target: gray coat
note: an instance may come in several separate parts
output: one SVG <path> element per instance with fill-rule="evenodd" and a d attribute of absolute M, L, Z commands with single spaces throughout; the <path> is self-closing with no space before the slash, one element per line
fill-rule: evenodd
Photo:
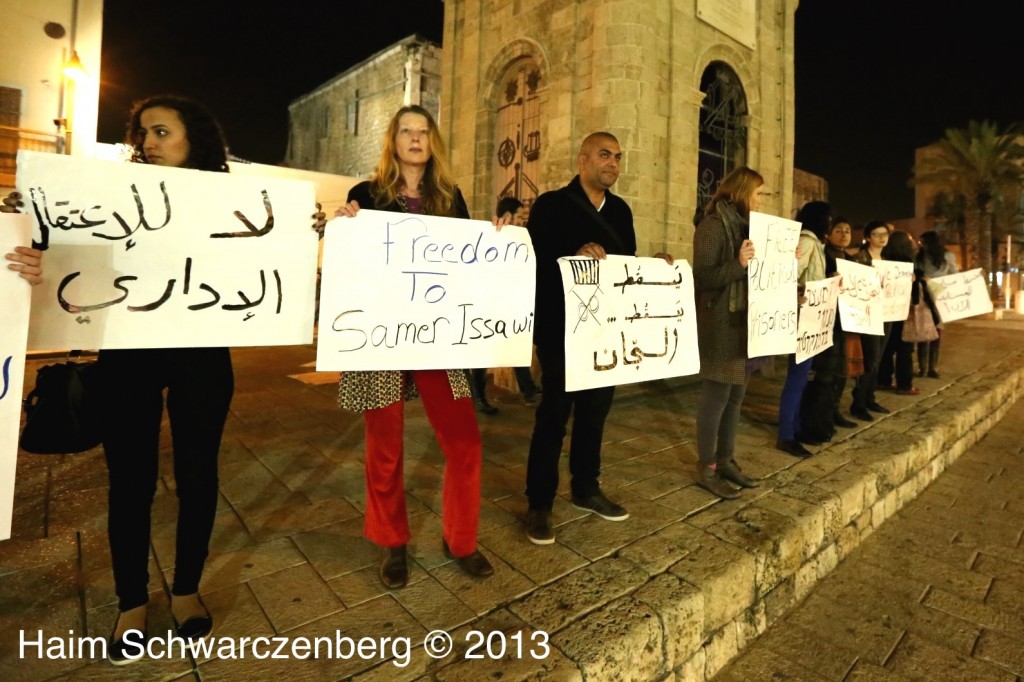
<path fill-rule="evenodd" d="M 747 330 L 744 316 L 742 325 L 738 326 L 730 322 L 728 287 L 733 281 L 741 280 L 743 288 L 747 286 L 747 270 L 740 264 L 737 253 L 729 253 L 728 243 L 723 222 L 717 215 L 711 214 L 704 217 L 694 232 L 693 270 L 697 313 L 698 340 L 701 364 L 699 376 L 703 379 L 732 384 L 746 383 Z"/>

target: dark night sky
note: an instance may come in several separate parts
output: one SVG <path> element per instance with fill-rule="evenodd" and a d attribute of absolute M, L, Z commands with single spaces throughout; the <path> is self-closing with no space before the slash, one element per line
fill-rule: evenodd
<path fill-rule="evenodd" d="M 832 204 L 857 223 L 873 217 L 902 218 L 913 214 L 913 193 L 906 185 L 915 148 L 938 139 L 947 127 L 964 127 L 969 119 L 992 119 L 1002 126 L 1024 117 L 1024 43 L 1018 35 L 1024 8 L 1017 0 L 976 0 L 951 4 L 922 0 L 802 0 L 796 18 L 796 166 L 829 180 Z M 444 4 L 439 0 L 372 2 L 296 0 L 266 3 L 182 0 L 171 3 L 105 0 L 99 141 L 120 142 L 130 101 L 152 93 L 172 92 L 190 95 L 206 103 L 221 120 L 234 154 L 259 162 L 276 163 L 283 159 L 287 137 L 287 103 L 375 52 L 414 32 L 440 42 Z"/>

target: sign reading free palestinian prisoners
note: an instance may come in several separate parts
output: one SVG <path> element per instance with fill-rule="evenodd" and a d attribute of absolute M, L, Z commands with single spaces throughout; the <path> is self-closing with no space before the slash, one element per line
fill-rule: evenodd
<path fill-rule="evenodd" d="M 805 302 L 801 305 L 798 324 L 797 343 L 795 362 L 800 363 L 807 359 L 816 355 L 833 346 L 833 333 L 839 296 L 839 277 L 833 277 L 826 280 L 806 282 L 804 292 Z"/>
<path fill-rule="evenodd" d="M 750 212 L 750 239 L 754 244 L 755 254 L 747 266 L 748 292 L 747 326 L 748 340 L 748 357 L 793 353 L 796 348 L 798 295 L 797 297 L 798 263 L 795 254 L 801 227 L 800 223 L 766 214 Z"/>
<path fill-rule="evenodd" d="M 700 369 L 697 341 L 693 278 L 690 265 L 682 258 L 669 265 L 664 259 L 609 255 L 603 260 L 576 257 L 558 259 L 565 297 L 566 390 L 572 391 L 693 374 Z"/>
<path fill-rule="evenodd" d="M 22 402 L 22 393 L 31 296 L 29 283 L 17 273 L 4 267 L 0 272 L 0 333 L 0 541 L 11 537 L 17 454 Z M 29 246 L 31 237 L 31 223 L 28 216 L 0 213 L 0 254 L 10 253 L 17 246 Z"/>
<path fill-rule="evenodd" d="M 312 342 L 318 237 L 312 228 L 315 199 L 312 183 L 19 151 L 17 182 L 34 223 L 34 241 L 46 251 L 44 283 L 34 287 L 29 349 L 96 348 L 139 348 L 301 344 Z"/>
<path fill-rule="evenodd" d="M 979 268 L 964 272 L 938 277 L 930 278 L 927 283 L 930 294 L 937 308 L 940 318 L 944 323 L 992 312 L 993 306 L 983 271 Z"/>
<path fill-rule="evenodd" d="M 337 218 L 328 223 L 324 245 L 317 361 L 317 370 L 438 369 L 529 365 L 531 359 L 534 318 L 535 256 L 526 228 L 505 225 L 499 232 L 490 222 L 362 209 L 352 218 Z"/>

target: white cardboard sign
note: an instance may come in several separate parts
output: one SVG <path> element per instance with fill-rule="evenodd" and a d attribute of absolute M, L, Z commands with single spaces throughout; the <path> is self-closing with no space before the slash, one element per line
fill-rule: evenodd
<path fill-rule="evenodd" d="M 795 254 L 801 228 L 800 223 L 771 215 L 750 212 L 750 240 L 754 242 L 755 256 L 747 266 L 748 290 L 748 357 L 795 353 L 797 344 L 797 318 L 798 298 L 797 294 L 798 264 Z"/>
<path fill-rule="evenodd" d="M 801 305 L 798 326 L 798 335 L 795 362 L 799 363 L 820 353 L 833 346 L 833 333 L 839 296 L 839 277 L 834 277 L 823 280 L 805 283 L 804 295 L 807 301 Z"/>
<path fill-rule="evenodd" d="M 908 317 L 910 307 L 912 288 L 914 280 L 914 268 L 913 263 L 883 260 L 873 260 L 872 264 L 879 272 L 882 291 L 882 318 L 883 322 L 905 321 Z"/>
<path fill-rule="evenodd" d="M 15 272 L 3 267 L 0 271 L 0 378 L 0 540 L 10 539 L 11 532 L 24 374 L 31 297 L 29 284 Z M 15 246 L 28 246 L 31 240 L 31 222 L 28 216 L 0 213 L 0 255 L 11 252 Z"/>
<path fill-rule="evenodd" d="M 534 320 L 535 254 L 526 228 L 507 226 L 498 231 L 490 222 L 363 209 L 353 218 L 337 218 L 328 223 L 324 245 L 317 361 L 317 370 L 435 369 L 521 366 L 530 364 Z"/>
<path fill-rule="evenodd" d="M 879 271 L 872 267 L 844 259 L 837 259 L 837 270 L 842 279 L 839 295 L 839 308 L 843 331 L 874 335 L 884 335 L 882 312 L 882 290 Z"/>
<path fill-rule="evenodd" d="M 141 348 L 304 344 L 312 341 L 318 239 L 311 226 L 315 200 L 312 183 L 274 178 L 247 176 L 20 151 L 18 155 L 18 185 L 34 223 L 33 240 L 47 248 L 44 283 L 33 288 L 33 310 L 29 349 Z"/>
<path fill-rule="evenodd" d="M 982 270 L 980 268 L 930 279 L 926 282 L 931 296 L 937 307 L 941 321 L 945 323 L 974 316 L 990 313 L 994 310 L 986 280 Z"/>
<path fill-rule="evenodd" d="M 680 259 L 669 265 L 664 259 L 610 255 L 601 260 L 579 257 L 558 259 L 565 296 L 566 391 L 574 391 L 698 373 L 700 366 L 697 339 L 692 269 L 687 261 Z"/>

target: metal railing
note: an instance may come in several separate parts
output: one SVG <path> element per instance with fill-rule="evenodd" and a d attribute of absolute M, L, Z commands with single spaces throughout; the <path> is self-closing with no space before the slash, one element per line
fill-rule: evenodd
<path fill-rule="evenodd" d="M 66 153 L 70 152 L 71 133 L 59 134 L 6 126 L 0 126 L 0 185 L 14 186 L 14 178 L 16 171 L 16 160 L 18 149 L 56 153 Z"/>

